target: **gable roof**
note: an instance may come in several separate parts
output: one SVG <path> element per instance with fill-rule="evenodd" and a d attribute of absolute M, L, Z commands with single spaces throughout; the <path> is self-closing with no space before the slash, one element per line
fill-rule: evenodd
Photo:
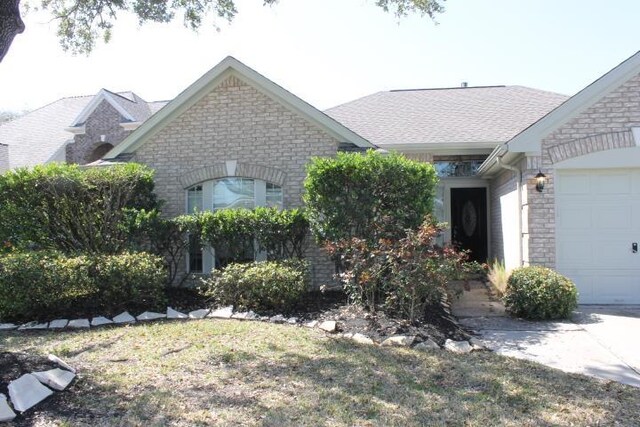
<path fill-rule="evenodd" d="M 73 135 L 64 130 L 90 102 L 93 96 L 63 98 L 15 119 L 0 126 L 0 142 L 9 145 L 9 164 L 10 168 L 33 166 L 55 160 L 64 161 L 64 147 L 68 141 L 73 139 Z M 62 158 L 58 158 L 61 154 Z"/>
<path fill-rule="evenodd" d="M 540 119 L 516 135 L 509 141 L 495 148 L 494 150 L 478 169 L 478 174 L 489 176 L 499 170 L 496 164 L 499 157 L 503 163 L 509 164 L 522 157 L 526 153 L 535 153 L 540 151 L 542 139 L 591 106 L 636 75 L 640 74 L 640 50 L 633 55 L 574 95 Z"/>
<path fill-rule="evenodd" d="M 377 145 L 393 148 L 423 147 L 448 145 L 465 146 L 471 148 L 492 147 L 506 141 L 567 99 L 565 95 L 519 86 L 485 86 L 432 89 L 396 90 L 376 93 L 330 109 L 326 113 Z"/>
<path fill-rule="evenodd" d="M 209 93 L 229 76 L 233 75 L 250 84 L 266 95 L 289 108 L 317 125 L 340 142 L 348 142 L 364 148 L 376 148 L 373 144 L 283 88 L 231 56 L 228 56 L 186 89 L 143 124 L 123 141 L 105 155 L 104 159 L 111 159 L 123 154 L 130 154 L 144 144 L 154 135 Z"/>
<path fill-rule="evenodd" d="M 565 102 L 525 129 L 509 141 L 507 145 L 508 151 L 519 152 L 535 152 L 540 151 L 540 144 L 542 139 L 583 111 L 639 73 L 640 73 L 640 50 L 570 98 Z"/>
<path fill-rule="evenodd" d="M 141 122 L 150 117 L 152 113 L 146 101 L 139 97 L 133 92 L 114 93 L 103 88 L 100 90 L 71 123 L 69 127 L 75 127 L 82 126 L 97 107 L 104 101 L 108 102 L 123 118 L 125 122 Z"/>

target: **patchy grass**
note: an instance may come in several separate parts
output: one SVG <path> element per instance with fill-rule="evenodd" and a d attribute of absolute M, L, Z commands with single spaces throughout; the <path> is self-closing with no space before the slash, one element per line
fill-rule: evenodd
<path fill-rule="evenodd" d="M 5 350 L 58 355 L 80 369 L 78 380 L 67 390 L 39 406 L 18 423 L 25 425 L 158 426 L 166 425 L 329 426 L 514 425 L 640 425 L 640 390 L 614 383 L 604 383 L 583 376 L 566 374 L 529 362 L 506 358 L 485 352 L 462 356 L 442 352 L 422 353 L 413 350 L 362 346 L 327 336 L 316 330 L 251 322 L 209 320 L 189 322 L 164 322 L 120 328 L 63 333 L 1 334 L 0 340 Z"/>
<path fill-rule="evenodd" d="M 504 262 L 500 260 L 494 259 L 489 268 L 487 276 L 488 281 L 493 289 L 497 294 L 498 297 L 503 297 L 506 291 L 507 285 L 508 280 L 510 275 L 510 271 L 506 270 Z"/>

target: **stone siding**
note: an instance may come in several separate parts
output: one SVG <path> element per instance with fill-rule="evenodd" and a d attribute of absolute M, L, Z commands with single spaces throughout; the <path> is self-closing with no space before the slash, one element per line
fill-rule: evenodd
<path fill-rule="evenodd" d="M 0 173 L 2 173 L 8 170 L 9 168 L 9 146 L 5 144 L 0 144 Z"/>
<path fill-rule="evenodd" d="M 283 185 L 284 208 L 302 207 L 303 181 L 306 175 L 305 167 L 312 156 L 335 156 L 339 142 L 313 124 L 239 79 L 231 76 L 160 131 L 136 151 L 132 161 L 146 164 L 156 170 L 155 180 L 157 194 L 167 202 L 163 208 L 166 215 L 173 216 L 185 213 L 185 189 L 196 183 L 224 176 L 239 176 L 264 179 Z M 312 245 L 308 258 L 312 266 L 313 284 L 317 286 L 332 282 L 333 264 L 320 249 Z"/>
<path fill-rule="evenodd" d="M 635 146 L 630 127 L 640 127 L 640 75 L 637 75 L 543 139 L 541 146 L 541 156 L 530 158 L 528 168 L 524 174 L 527 184 L 530 235 L 528 245 L 530 263 L 555 268 L 555 201 L 553 168 L 555 163 L 594 152 Z M 543 192 L 536 192 L 534 178 L 539 168 L 548 178 Z"/>
<path fill-rule="evenodd" d="M 103 100 L 87 119 L 85 123 L 85 134 L 74 135 L 74 142 L 66 146 L 66 159 L 68 163 L 86 164 L 94 160 L 92 156 L 96 149 L 106 144 L 117 145 L 125 139 L 131 132 L 124 129 L 119 124 L 123 122 L 123 118 L 117 110 L 107 101 Z M 104 141 L 100 138 L 104 134 Z"/>

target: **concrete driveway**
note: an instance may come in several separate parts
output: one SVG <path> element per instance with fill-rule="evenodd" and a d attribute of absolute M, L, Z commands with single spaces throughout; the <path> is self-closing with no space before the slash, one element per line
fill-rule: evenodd
<path fill-rule="evenodd" d="M 492 300 L 490 305 L 479 295 L 465 292 L 458 302 L 454 302 L 452 308 L 453 314 L 459 317 L 461 323 L 478 334 L 487 347 L 502 355 L 531 360 L 566 372 L 579 373 L 640 387 L 640 306 L 579 306 L 570 321 L 554 322 L 533 322 L 511 318 L 495 308 L 496 300 L 490 296 L 484 297 Z"/>

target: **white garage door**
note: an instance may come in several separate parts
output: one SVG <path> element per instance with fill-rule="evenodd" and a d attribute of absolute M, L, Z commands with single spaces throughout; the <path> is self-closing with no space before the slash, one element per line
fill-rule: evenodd
<path fill-rule="evenodd" d="M 556 250 L 557 270 L 572 279 L 577 284 L 581 303 L 592 304 L 640 304 L 640 251 L 633 253 L 633 243 L 640 245 L 640 169 L 591 169 L 587 170 L 557 170 L 556 191 Z"/>

